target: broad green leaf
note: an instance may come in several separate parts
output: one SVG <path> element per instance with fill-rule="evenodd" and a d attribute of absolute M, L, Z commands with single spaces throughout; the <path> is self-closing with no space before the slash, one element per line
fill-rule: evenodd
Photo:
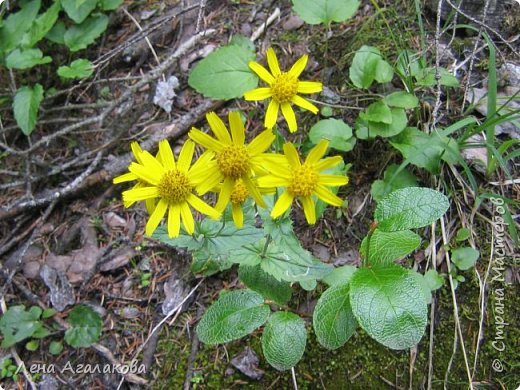
<path fill-rule="evenodd" d="M 392 66 L 386 61 L 381 59 L 377 64 L 375 72 L 375 80 L 379 82 L 380 83 L 387 83 L 391 81 L 393 77 L 394 73 Z"/>
<path fill-rule="evenodd" d="M 334 149 L 346 152 L 352 150 L 352 144 L 350 141 L 353 137 L 352 131 L 351 127 L 341 120 L 333 119 L 327 119 L 319 121 L 311 127 L 308 135 L 310 140 L 314 144 L 318 144 L 322 138 L 329 140 L 329 146 Z"/>
<path fill-rule="evenodd" d="M 35 127 L 40 104 L 43 99 L 43 88 L 40 84 L 36 84 L 33 88 L 25 86 L 18 89 L 14 98 L 13 105 L 14 115 L 17 123 L 25 135 L 30 135 Z"/>
<path fill-rule="evenodd" d="M 444 285 L 444 278 L 436 271 L 432 269 L 430 269 L 424 274 L 424 278 L 431 292 L 432 291 L 436 290 L 440 288 Z"/>
<path fill-rule="evenodd" d="M 41 310 L 39 311 L 31 309 L 26 312 L 24 304 L 10 307 L 0 318 L 0 332 L 2 333 L 3 339 L 0 348 L 8 348 L 23 340 L 33 336 L 37 332 L 47 331 L 46 330 L 40 320 Z"/>
<path fill-rule="evenodd" d="M 233 45 L 242 47 L 254 53 L 256 52 L 256 49 L 254 43 L 249 38 L 244 36 L 240 34 L 234 34 L 230 42 L 230 45 Z"/>
<path fill-rule="evenodd" d="M 196 329 L 199 339 L 206 344 L 216 344 L 229 342 L 240 338 L 246 336 L 265 323 L 270 313 L 270 309 L 268 305 L 264 304 L 264 300 L 261 295 L 253 291 L 245 289 L 233 291 L 222 294 L 216 302 L 206 310 Z"/>
<path fill-rule="evenodd" d="M 39 341 L 37 340 L 29 340 L 25 345 L 25 349 L 32 352 L 36 351 L 39 347 Z"/>
<path fill-rule="evenodd" d="M 92 63 L 86 59 L 77 59 L 70 64 L 70 66 L 63 66 L 59 67 L 57 71 L 58 75 L 64 78 L 71 79 L 81 79 L 89 77 L 94 71 Z"/>
<path fill-rule="evenodd" d="M 240 280 L 249 288 L 261 294 L 266 299 L 272 300 L 280 305 L 286 304 L 290 299 L 293 291 L 288 282 L 282 282 L 277 280 L 271 275 L 263 271 L 260 265 L 252 266 L 247 266 L 241 265 L 238 272 Z"/>
<path fill-rule="evenodd" d="M 71 26 L 66 32 L 64 36 L 64 42 L 71 52 L 75 52 L 84 49 L 94 42 L 97 38 L 101 36 L 108 26 L 108 17 L 103 14 L 97 14 L 89 17 L 80 24 Z M 75 0 L 68 0 L 71 1 Z"/>
<path fill-rule="evenodd" d="M 380 122 L 388 124 L 391 124 L 393 120 L 392 113 L 390 109 L 384 101 L 380 100 L 368 106 L 366 110 L 363 114 L 363 119 L 370 122 Z"/>
<path fill-rule="evenodd" d="M 441 193 L 430 188 L 416 187 L 409 187 L 403 189 L 397 190 L 391 193 L 379 202 L 375 211 L 375 220 L 378 221 L 378 228 L 382 231 L 393 231 L 404 230 L 423 227 L 428 225 L 442 216 L 447 210 L 449 206 L 449 202 L 447 197 Z"/>
<path fill-rule="evenodd" d="M 56 314 L 56 310 L 52 308 L 48 308 L 44 310 L 43 309 L 41 316 L 44 319 L 49 318 L 55 315 Z"/>
<path fill-rule="evenodd" d="M 58 18 L 59 13 L 61 9 L 61 4 L 59 0 L 56 0 L 49 9 L 45 12 L 39 15 L 36 19 L 32 25 L 30 29 L 24 36 L 21 43 L 23 47 L 31 48 L 44 38 L 47 33 L 52 29 L 56 22 Z"/>
<path fill-rule="evenodd" d="M 45 37 L 52 42 L 62 45 L 65 45 L 65 41 L 64 37 L 66 32 L 66 27 L 64 23 L 62 21 L 58 20 L 51 30 L 47 33 Z"/>
<path fill-rule="evenodd" d="M 82 1 L 74 0 L 61 0 L 61 4 L 63 8 L 69 17 L 77 24 L 84 22 L 85 20 L 91 13 L 95 8 L 98 0 L 80 0 Z"/>
<path fill-rule="evenodd" d="M 190 86 L 206 97 L 217 99 L 230 99 L 240 97 L 246 92 L 256 87 L 258 83 L 258 78 L 249 68 L 248 63 L 255 59 L 255 54 L 243 46 L 230 45 L 219 48 L 197 64 L 190 74 L 188 81 Z"/>
<path fill-rule="evenodd" d="M 52 62 L 52 58 L 48 56 L 43 57 L 42 51 L 38 49 L 24 49 L 26 50 L 14 49 L 6 58 L 6 64 L 7 68 L 14 69 L 27 69 L 37 65 L 44 64 Z"/>
<path fill-rule="evenodd" d="M 384 101 L 388 106 L 406 109 L 411 109 L 417 107 L 419 102 L 417 97 L 410 93 L 403 91 L 397 91 L 385 96 Z"/>
<path fill-rule="evenodd" d="M 100 0 L 99 4 L 102 10 L 105 11 L 111 11 L 116 9 L 122 4 L 124 0 Z"/>
<path fill-rule="evenodd" d="M 63 344 L 60 342 L 56 341 L 52 341 L 49 345 L 49 353 L 53 355 L 59 355 L 63 350 Z"/>
<path fill-rule="evenodd" d="M 349 76 L 354 85 L 359 88 L 364 88 L 366 89 L 370 87 L 375 79 L 376 75 L 376 70 L 378 63 L 382 60 L 380 51 L 377 48 L 368 46 L 362 46 L 356 53 L 353 59 L 353 61 L 349 70 Z"/>
<path fill-rule="evenodd" d="M 278 370 L 282 371 L 287 370 L 295 366 L 301 359 L 305 350 L 307 334 L 305 327 L 305 323 L 300 317 L 293 313 L 287 312 L 275 312 L 269 319 L 264 329 L 262 337 L 262 348 L 264 356 L 269 364 Z"/>
<path fill-rule="evenodd" d="M 84 305 L 78 305 L 69 313 L 68 321 L 71 326 L 65 333 L 65 341 L 71 346 L 75 348 L 89 347 L 89 346 L 98 341 L 99 337 L 100 337 L 103 323 L 101 316 L 88 306 Z"/>
<path fill-rule="evenodd" d="M 466 228 L 462 228 L 457 231 L 456 238 L 455 236 L 456 241 L 463 241 L 467 240 L 470 236 L 471 234 L 470 230 Z"/>
<path fill-rule="evenodd" d="M 368 261 L 372 266 L 389 264 L 407 255 L 419 247 L 421 241 L 421 237 L 415 233 L 409 230 L 384 232 L 379 229 L 375 229 L 370 238 L 366 237 L 363 240 L 360 247 L 360 253 L 363 258 L 369 257 Z M 367 243 L 370 243 L 369 248 Z"/>
<path fill-rule="evenodd" d="M 370 137 L 374 137 L 378 136 L 385 137 L 392 137 L 402 132 L 407 127 L 408 121 L 406 113 L 404 109 L 398 108 L 391 108 L 391 122 L 390 124 L 378 122 L 368 121 L 368 133 Z"/>
<path fill-rule="evenodd" d="M 473 248 L 469 247 L 463 247 L 452 250 L 451 255 L 451 261 L 456 265 L 458 269 L 463 270 L 467 270 L 473 267 L 478 259 L 480 255 L 479 251 Z"/>
<path fill-rule="evenodd" d="M 384 267 L 361 268 L 353 276 L 350 283 L 350 300 L 353 312 L 360 326 L 373 338 L 380 343 L 392 349 L 406 349 L 415 346 L 420 340 L 424 334 L 427 322 L 427 306 L 421 289 L 411 271 L 396 265 L 388 265 Z"/>
<path fill-rule="evenodd" d="M 0 54 L 2 51 L 6 53 L 10 51 L 20 44 L 25 33 L 30 29 L 38 14 L 41 4 L 41 0 L 35 0 L 22 3 L 20 11 L 10 14 L 4 22 L 2 27 L 0 29 Z"/>
<path fill-rule="evenodd" d="M 207 247 L 203 247 L 192 251 L 192 259 L 191 272 L 198 274 L 201 274 L 205 276 L 209 276 L 214 274 L 228 269 L 232 267 L 233 263 L 230 257 L 226 255 L 222 255 L 213 253 Z"/>
<path fill-rule="evenodd" d="M 359 0 L 315 0 L 311 1 L 305 0 L 292 0 L 293 9 L 307 24 L 317 24 L 322 23 L 327 24 L 331 22 L 342 22 L 352 17 L 358 9 L 360 3 Z"/>
<path fill-rule="evenodd" d="M 415 271 L 411 270 L 411 274 L 415 279 L 417 283 L 421 289 L 425 302 L 427 305 L 431 304 L 432 300 L 432 294 L 427 281 L 426 280 L 423 275 Z"/>
<path fill-rule="evenodd" d="M 371 189 L 371 196 L 377 201 L 379 201 L 391 192 L 398 189 L 409 187 L 414 187 L 418 186 L 416 177 L 407 170 L 403 169 L 399 170 L 399 166 L 395 164 L 391 164 L 385 169 L 383 180 L 377 180 L 373 182 Z"/>
<path fill-rule="evenodd" d="M 427 68 L 420 71 L 416 76 L 417 81 L 417 85 L 422 86 L 434 86 L 438 83 L 435 78 L 436 74 L 435 68 Z M 439 73 L 441 77 L 440 84 L 447 87 L 458 87 L 460 84 L 457 78 L 451 74 L 444 68 L 439 68 Z"/>
<path fill-rule="evenodd" d="M 336 349 L 344 345 L 353 334 L 357 326 L 357 321 L 353 314 L 351 309 L 349 291 L 350 287 L 348 283 L 343 283 L 331 287 L 322 294 L 316 305 L 313 315 L 313 326 L 319 343 L 326 348 L 332 350 Z"/>
<path fill-rule="evenodd" d="M 330 286 L 336 286 L 334 285 L 344 284 L 348 283 L 353 275 L 357 271 L 357 267 L 350 265 L 345 265 L 336 268 L 330 273 L 320 280 Z"/>

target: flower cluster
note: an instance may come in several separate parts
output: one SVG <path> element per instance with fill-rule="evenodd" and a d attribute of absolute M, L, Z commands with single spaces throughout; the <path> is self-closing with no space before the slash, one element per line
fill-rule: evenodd
<path fill-rule="evenodd" d="M 280 107 L 291 132 L 298 128 L 291 102 L 315 113 L 319 110 L 297 94 L 320 92 L 323 86 L 318 82 L 305 82 L 297 80 L 307 63 L 307 55 L 301 57 L 288 72 L 281 72 L 275 53 L 271 48 L 266 53 L 270 72 L 256 62 L 249 63 L 250 68 L 269 84 L 269 88 L 258 88 L 245 94 L 246 100 L 259 100 L 271 97 L 265 120 L 266 129 L 248 142 L 243 121 L 239 112 L 233 111 L 228 114 L 229 129 L 213 111 L 206 116 L 212 135 L 195 128 L 191 129 L 176 161 L 168 141 L 161 140 L 156 157 L 142 150 L 136 142 L 131 144 L 135 160 L 129 166 L 129 172 L 115 178 L 114 183 L 136 181 L 134 187 L 123 192 L 124 207 L 129 207 L 136 202 L 145 201 L 150 216 L 144 232 L 150 237 L 167 213 L 167 229 L 170 237 L 179 236 L 181 223 L 188 234 L 193 234 L 195 226 L 192 209 L 217 220 L 230 203 L 234 224 L 240 228 L 243 224 L 243 204 L 250 196 L 259 207 L 266 207 L 265 194 L 277 194 L 276 188 L 281 188 L 281 194 L 277 199 L 271 212 L 271 217 L 276 218 L 286 212 L 295 200 L 300 202 L 309 225 L 316 222 L 315 202 L 318 198 L 331 205 L 338 207 L 344 202 L 328 188 L 347 185 L 349 179 L 343 175 L 331 175 L 322 172 L 343 162 L 340 156 L 324 158 L 328 148 L 328 141 L 322 139 L 308 154 L 303 163 L 294 144 L 288 142 L 283 145 L 283 154 L 273 153 L 268 150 L 275 139 L 273 129 Z M 213 191 L 219 195 L 215 206 L 211 206 L 199 197 Z M 196 143 L 205 150 L 192 165 Z"/>

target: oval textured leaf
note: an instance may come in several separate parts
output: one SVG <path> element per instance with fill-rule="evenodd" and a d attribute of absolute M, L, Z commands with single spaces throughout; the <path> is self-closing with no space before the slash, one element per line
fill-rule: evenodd
<path fill-rule="evenodd" d="M 201 319 L 197 327 L 197 334 L 200 340 L 207 344 L 215 344 L 224 343 L 238 339 L 249 334 L 259 327 L 263 325 L 269 316 L 270 310 L 269 306 L 265 304 L 262 296 L 254 291 L 245 289 L 225 293 L 207 310 Z"/>
<path fill-rule="evenodd" d="M 414 187 L 402 188 L 391 193 L 378 203 L 375 213 L 375 218 L 378 223 L 378 228 L 383 231 L 397 231 L 423 227 L 428 225 L 442 216 L 447 210 L 449 206 L 448 198 L 441 193 L 430 188 Z"/>
<path fill-rule="evenodd" d="M 276 312 L 270 318 L 264 329 L 262 337 L 262 347 L 264 355 L 269 364 L 278 370 L 283 371 L 294 367 L 301 359 L 305 350 L 307 334 L 304 321 L 300 317 L 293 313 L 287 312 Z"/>
<path fill-rule="evenodd" d="M 427 321 L 427 305 L 421 289 L 410 270 L 394 265 L 389 265 L 384 267 L 362 268 L 355 273 L 350 284 L 350 299 L 353 313 L 357 319 L 360 326 L 373 338 L 380 343 L 392 349 L 407 349 L 417 344 L 424 334 Z"/>
<path fill-rule="evenodd" d="M 358 325 L 351 309 L 349 291 L 350 287 L 348 283 L 336 285 L 326 290 L 319 299 L 313 314 L 313 326 L 319 343 L 326 348 L 332 350 L 336 349 L 344 345 L 352 335 Z"/>
<path fill-rule="evenodd" d="M 360 253 L 363 258 L 367 258 L 370 265 L 383 265 L 388 264 L 407 255 L 416 249 L 421 244 L 421 237 L 415 233 L 409 230 L 390 232 L 384 232 L 379 229 L 375 229 L 369 240 L 367 235 L 363 240 L 360 247 Z M 371 245 L 368 247 L 368 242 Z"/>

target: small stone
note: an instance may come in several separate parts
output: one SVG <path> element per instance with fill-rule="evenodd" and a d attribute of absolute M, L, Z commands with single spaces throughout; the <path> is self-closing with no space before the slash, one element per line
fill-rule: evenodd
<path fill-rule="evenodd" d="M 289 31 L 297 29 L 301 27 L 304 23 L 304 22 L 300 17 L 296 15 L 292 15 L 283 23 L 282 28 L 287 31 Z"/>

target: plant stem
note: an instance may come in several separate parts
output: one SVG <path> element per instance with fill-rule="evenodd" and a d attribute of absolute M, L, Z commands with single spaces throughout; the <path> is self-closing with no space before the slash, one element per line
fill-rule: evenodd
<path fill-rule="evenodd" d="M 263 258 L 265 257 L 267 250 L 269 245 L 272 240 L 272 237 L 269 233 L 266 237 L 266 241 L 261 254 L 260 257 Z"/>

